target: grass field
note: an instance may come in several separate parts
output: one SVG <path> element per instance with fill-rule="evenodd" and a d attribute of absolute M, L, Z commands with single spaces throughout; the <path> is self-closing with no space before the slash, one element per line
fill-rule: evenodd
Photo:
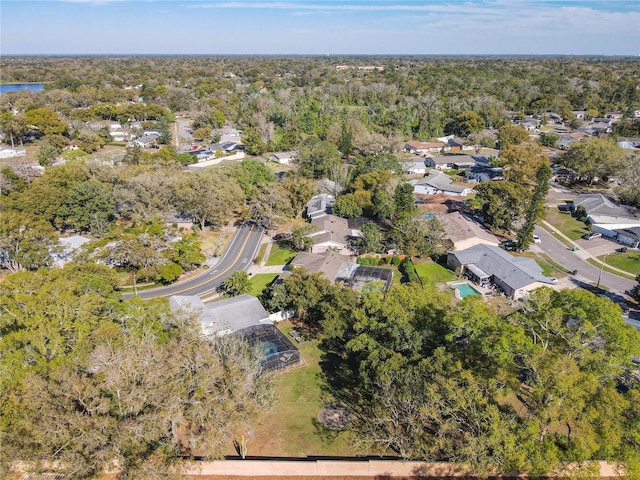
<path fill-rule="evenodd" d="M 423 283 L 434 286 L 438 283 L 444 283 L 455 280 L 457 278 L 454 273 L 441 265 L 431 261 L 423 263 L 415 264 L 416 270 Z"/>
<path fill-rule="evenodd" d="M 571 216 L 571 214 L 567 212 L 561 212 L 558 208 L 554 207 L 546 210 L 545 220 L 555 227 L 572 240 L 577 240 L 590 231 L 584 222 L 582 222 Z"/>
<path fill-rule="evenodd" d="M 250 456 L 278 456 L 303 457 L 308 455 L 329 456 L 350 456 L 355 454 L 350 445 L 348 432 L 329 432 L 317 424 L 317 416 L 321 407 L 334 400 L 326 391 L 326 385 L 320 366 L 321 352 L 316 341 L 310 340 L 303 344 L 296 344 L 305 362 L 304 365 L 276 375 L 275 383 L 277 400 L 271 411 L 262 414 L 250 438 L 248 452 Z M 287 335 L 293 328 L 290 322 L 282 322 L 277 326 Z M 229 455 L 236 455 L 230 444 Z"/>
<path fill-rule="evenodd" d="M 640 251 L 629 251 L 626 253 L 615 252 L 606 256 L 606 262 L 605 263 L 634 275 L 640 275 Z M 604 261 L 604 256 L 599 257 L 599 259 Z"/>
<path fill-rule="evenodd" d="M 269 257 L 265 265 L 268 266 L 281 265 L 285 265 L 290 261 L 296 256 L 296 252 L 288 248 L 280 246 L 278 243 L 273 243 Z"/>
<path fill-rule="evenodd" d="M 250 279 L 250 286 L 248 294 L 254 296 L 259 296 L 263 291 L 274 279 L 278 277 L 278 274 L 274 273 L 267 273 L 265 274 L 257 274 L 253 275 Z"/>

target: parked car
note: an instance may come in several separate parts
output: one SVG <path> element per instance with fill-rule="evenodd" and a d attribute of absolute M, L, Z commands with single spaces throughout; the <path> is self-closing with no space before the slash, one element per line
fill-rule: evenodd
<path fill-rule="evenodd" d="M 627 253 L 627 247 L 621 247 L 619 248 L 618 248 L 614 251 L 621 253 Z"/>
<path fill-rule="evenodd" d="M 554 277 L 551 277 L 549 278 L 552 284 L 557 285 L 558 283 L 558 279 Z"/>
<path fill-rule="evenodd" d="M 586 240 L 591 240 L 595 238 L 599 238 L 603 236 L 602 235 L 601 233 L 594 232 L 590 232 L 590 233 L 583 235 L 583 237 L 582 238 Z"/>
<path fill-rule="evenodd" d="M 541 242 L 541 240 L 539 236 L 535 235 L 533 235 L 532 238 L 533 239 L 533 243 L 538 244 L 542 243 Z"/>

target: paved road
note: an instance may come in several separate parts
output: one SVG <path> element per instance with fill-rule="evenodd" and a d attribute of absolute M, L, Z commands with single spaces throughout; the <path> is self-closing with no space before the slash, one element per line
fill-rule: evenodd
<path fill-rule="evenodd" d="M 264 230 L 260 227 L 252 225 L 244 225 L 238 229 L 224 253 L 217 263 L 203 273 L 197 276 L 170 286 L 147 290 L 139 291 L 137 295 L 144 299 L 177 295 L 187 295 L 204 296 L 214 292 L 234 271 L 245 270 L 252 264 L 261 242 Z M 124 298 L 130 298 L 132 294 L 127 294 Z"/>
<path fill-rule="evenodd" d="M 572 281 L 577 284 L 584 283 L 589 283 L 596 284 L 600 277 L 600 285 L 606 286 L 616 294 L 621 295 L 626 291 L 632 289 L 636 283 L 635 281 L 611 274 L 585 261 L 577 253 L 570 250 L 550 233 L 546 230 L 540 227 L 536 227 L 535 232 L 541 239 L 541 244 L 535 245 L 555 261 L 570 270 L 577 270 L 578 274 L 572 277 Z"/>

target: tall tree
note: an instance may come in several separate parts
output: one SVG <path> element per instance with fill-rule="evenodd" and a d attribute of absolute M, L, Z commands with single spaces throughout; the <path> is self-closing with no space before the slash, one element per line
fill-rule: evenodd
<path fill-rule="evenodd" d="M 516 183 L 524 185 L 535 183 L 537 173 L 542 164 L 549 165 L 549 159 L 539 146 L 532 144 L 525 145 L 512 145 L 500 151 L 500 163 L 502 167 L 504 179 Z"/>
<path fill-rule="evenodd" d="M 55 245 L 57 244 L 58 236 L 52 226 L 47 222 L 33 215 L 11 211 L 0 212 L 0 267 L 12 270 L 21 269 L 33 270 L 51 265 L 52 261 L 51 253 L 55 250 Z"/>
<path fill-rule="evenodd" d="M 20 274 L 5 282 L 1 299 L 4 322 L 0 323 L 0 344 L 7 369 L 0 369 L 0 420 L 3 433 L 2 464 L 27 458 L 34 462 L 58 462 L 62 472 L 74 479 L 96 478 L 107 466 L 117 464 L 121 478 L 178 478 L 182 459 L 196 453 L 210 457 L 219 456 L 237 427 L 248 428 L 255 415 L 271 403 L 270 377 L 262 375 L 257 352 L 242 340 L 232 336 L 207 338 L 202 336 L 198 322 L 188 316 L 170 314 L 166 302 L 120 302 L 118 293 L 113 290 L 118 281 L 108 269 L 99 266 L 81 267 L 70 265 L 64 269 Z M 33 295 L 24 296 L 23 291 L 34 291 Z"/>
<path fill-rule="evenodd" d="M 480 204 L 483 216 L 485 217 L 485 223 L 494 230 L 510 231 L 516 222 L 522 219 L 531 194 L 524 186 L 516 183 L 505 181 L 483 182 L 476 187 L 477 195 L 476 199 Z"/>
<path fill-rule="evenodd" d="M 234 209 L 241 205 L 243 195 L 238 183 L 221 169 L 211 169 L 206 171 L 183 174 L 174 185 L 174 202 L 179 212 L 194 219 L 200 226 L 202 230 L 209 224 L 219 228 L 225 220 L 230 217 Z"/>
<path fill-rule="evenodd" d="M 624 152 L 613 140 L 600 138 L 589 138 L 582 141 L 571 144 L 567 152 L 561 157 L 560 162 L 563 165 L 574 170 L 580 176 L 584 177 L 590 185 L 597 178 L 601 179 L 611 173 Z"/>
<path fill-rule="evenodd" d="M 544 162 L 538 169 L 536 173 L 536 185 L 528 205 L 523 225 L 518 231 L 517 247 L 522 250 L 527 249 L 533 240 L 533 231 L 538 221 L 544 217 L 544 203 L 549 190 L 549 183 L 553 173 L 549 165 Z"/>

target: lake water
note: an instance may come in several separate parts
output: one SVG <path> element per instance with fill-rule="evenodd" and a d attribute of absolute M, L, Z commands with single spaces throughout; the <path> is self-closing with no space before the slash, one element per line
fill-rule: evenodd
<path fill-rule="evenodd" d="M 29 84 L 4 84 L 0 85 L 0 94 L 8 92 L 11 92 L 23 90 L 40 91 L 44 89 L 44 84 L 31 83 Z"/>

